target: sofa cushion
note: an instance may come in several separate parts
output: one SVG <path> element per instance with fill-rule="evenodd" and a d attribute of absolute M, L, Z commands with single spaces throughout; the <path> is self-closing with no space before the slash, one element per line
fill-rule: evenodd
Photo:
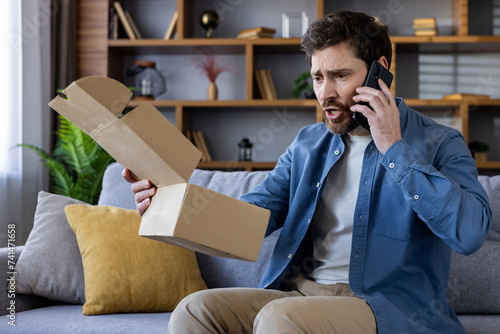
<path fill-rule="evenodd" d="M 500 266 L 498 266 L 498 261 L 500 254 L 500 176 L 489 177 L 480 175 L 479 180 L 486 191 L 488 195 L 492 212 L 492 223 L 491 230 L 486 241 L 479 251 L 473 254 L 468 256 L 461 255 L 454 251 L 452 252 L 448 298 L 452 307 L 457 314 L 496 314 L 500 313 L 500 288 Z"/>
<path fill-rule="evenodd" d="M 82 258 L 85 281 L 85 303 L 82 310 L 85 315 L 90 315 L 125 312 L 157 312 L 172 311 L 184 297 L 192 293 L 207 288 L 201 277 L 194 252 L 175 246 L 140 237 L 138 234 L 141 218 L 136 211 L 108 206 L 69 205 L 65 209 L 69 223 L 76 235 Z"/>
<path fill-rule="evenodd" d="M 80 304 L 84 303 L 84 282 L 82 261 L 75 235 L 69 225 L 64 212 L 65 206 L 72 204 L 83 204 L 83 202 L 70 198 L 41 191 L 38 195 L 38 201 L 34 219 L 34 226 L 29 236 L 24 249 L 17 262 L 16 267 L 17 276 L 16 281 L 16 292 L 26 294 L 33 294 L 56 300 Z"/>

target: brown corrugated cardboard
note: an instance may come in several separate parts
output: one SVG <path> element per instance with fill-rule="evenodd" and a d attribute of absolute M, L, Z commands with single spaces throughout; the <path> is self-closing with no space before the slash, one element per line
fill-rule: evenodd
<path fill-rule="evenodd" d="M 256 261 L 260 250 L 269 219 L 269 211 L 195 185 L 186 183 L 201 158 L 201 154 L 192 143 L 188 140 L 150 103 L 144 102 L 132 111 L 121 116 L 132 95 L 129 89 L 117 81 L 104 77 L 89 77 L 75 81 L 63 91 L 68 99 L 57 97 L 49 103 L 50 106 L 94 139 L 117 161 L 123 166 L 129 168 L 138 179 L 148 179 L 159 188 L 149 208 L 143 216 L 139 233 L 142 236 L 173 244 L 208 254 L 245 260 Z"/>

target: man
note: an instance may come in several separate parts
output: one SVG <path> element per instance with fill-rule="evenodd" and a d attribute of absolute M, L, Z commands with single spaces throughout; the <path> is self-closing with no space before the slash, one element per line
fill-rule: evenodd
<path fill-rule="evenodd" d="M 302 47 L 310 61 L 315 93 L 324 111 L 324 123 L 304 127 L 263 182 L 250 193 L 242 196 L 242 200 L 272 210 L 267 233 L 282 229 L 268 268 L 261 282 L 262 289 L 224 289 L 203 291 L 186 297 L 173 312 L 169 327 L 170 333 L 452 333 L 464 333 L 463 329 L 446 299 L 451 249 L 467 255 L 480 248 L 490 228 L 491 214 L 486 194 L 477 180 L 477 169 L 464 140 L 458 131 L 440 125 L 411 109 L 399 98 L 395 99 L 386 85 L 379 80 L 380 90 L 362 87 L 369 66 L 374 59 L 389 69 L 392 52 L 388 34 L 366 14 L 340 11 L 313 22 L 302 40 Z M 133 185 L 139 214 L 146 209 L 155 190 L 148 181 L 135 181 L 125 169 L 124 176 Z M 361 112 L 368 120 L 371 132 L 357 125 L 352 118 L 353 112 Z M 368 102 L 371 108 L 357 103 Z"/>

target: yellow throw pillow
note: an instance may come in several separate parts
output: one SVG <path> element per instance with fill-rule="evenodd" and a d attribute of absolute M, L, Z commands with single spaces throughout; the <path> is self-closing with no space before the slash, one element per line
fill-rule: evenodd
<path fill-rule="evenodd" d="M 83 315 L 91 315 L 126 312 L 161 312 L 172 311 L 182 298 L 194 292 L 207 288 L 201 276 L 195 253 L 189 250 L 141 237 L 138 234 L 141 218 L 136 211 L 107 206 L 76 205 L 67 205 L 65 211 L 68 221 L 76 236 L 82 257 L 85 286 L 85 302 L 83 306 Z"/>

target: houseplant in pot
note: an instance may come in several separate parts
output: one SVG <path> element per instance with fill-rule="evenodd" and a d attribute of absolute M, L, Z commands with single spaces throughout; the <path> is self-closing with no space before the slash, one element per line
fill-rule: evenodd
<path fill-rule="evenodd" d="M 314 99 L 315 95 L 313 90 L 312 79 L 309 71 L 306 71 L 299 75 L 294 81 L 294 86 L 291 92 L 291 95 L 292 99 L 299 99 L 301 96 L 303 91 L 304 93 L 304 97 L 307 99 Z"/>
<path fill-rule="evenodd" d="M 469 145 L 469 149 L 470 149 L 473 155 L 475 160 L 478 162 L 484 162 L 488 160 L 488 156 L 489 146 L 487 143 L 479 141 L 472 141 Z"/>

